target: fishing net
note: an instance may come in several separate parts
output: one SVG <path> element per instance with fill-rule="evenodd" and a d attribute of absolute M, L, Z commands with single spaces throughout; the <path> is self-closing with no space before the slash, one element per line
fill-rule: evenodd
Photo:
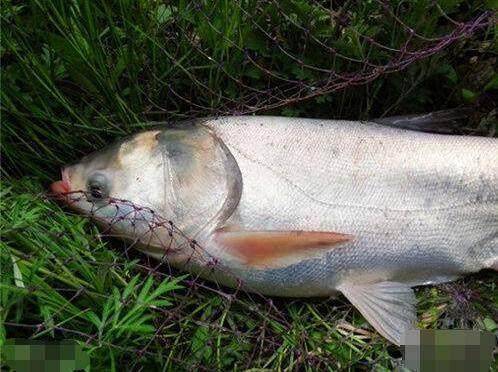
<path fill-rule="evenodd" d="M 474 49 L 484 56 L 492 48 L 495 14 L 459 1 L 386 2 L 376 1 L 235 1 L 121 2 L 90 5 L 86 2 L 34 2 L 17 14 L 3 14 L 4 28 L 18 39 L 15 43 L 6 42 L 6 76 L 2 90 L 4 175 L 52 174 L 55 166 L 104 146 L 110 138 L 139 130 L 145 121 L 169 121 L 197 117 L 259 113 L 359 119 L 418 111 L 408 97 L 431 76 L 453 79 L 451 66 L 431 68 L 444 55 L 448 62 L 471 58 Z M 395 368 L 400 351 L 387 349 L 386 344 L 344 299 L 303 300 L 272 298 L 244 291 L 244 283 L 234 276 L 234 289 L 200 278 L 206 273 L 188 274 L 171 268 L 166 257 L 176 238 L 198 250 L 204 250 L 171 221 L 129 201 L 110 199 L 109 204 L 133 207 L 130 216 L 109 218 L 97 232 L 93 224 L 55 206 L 52 194 L 30 199 L 34 187 L 24 196 L 14 186 L 4 192 L 2 262 L 4 273 L 3 307 L 12 309 L 3 315 L 5 334 L 38 338 L 74 338 L 83 343 L 99 368 L 125 364 L 130 370 L 167 369 L 197 370 L 262 368 L 296 370 Z M 113 234 L 113 224 L 148 220 L 151 235 L 158 230 L 167 231 L 171 239 L 164 242 L 165 260 L 154 260 L 134 249 L 137 242 L 123 242 Z M 30 40 L 16 19 L 23 12 L 49 20 L 41 26 L 51 35 L 36 61 L 35 54 L 23 54 L 23 48 L 35 53 L 38 40 Z M 459 87 L 424 86 L 433 101 L 423 103 L 424 108 L 442 109 Z M 441 323 L 446 304 L 440 302 L 434 310 L 420 314 L 425 326 L 453 326 Z M 422 307 L 429 309 L 439 297 L 427 291 Z M 496 310 L 481 292 L 482 305 L 496 318 Z M 219 269 L 216 258 L 205 261 L 205 271 Z M 402 73 L 406 78 L 389 79 Z M 28 123 L 26 131 L 18 130 Z"/>

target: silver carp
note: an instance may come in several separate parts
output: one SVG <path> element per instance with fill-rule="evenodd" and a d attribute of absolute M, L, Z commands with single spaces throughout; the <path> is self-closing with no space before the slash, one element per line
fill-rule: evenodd
<path fill-rule="evenodd" d="M 63 169 L 62 180 L 52 183 L 52 191 L 64 197 L 71 207 L 100 221 L 112 220 L 113 233 L 138 243 L 143 252 L 177 266 L 231 286 L 237 285 L 235 278 L 248 290 L 268 295 L 292 297 L 330 296 L 339 292 L 346 296 L 378 332 L 393 343 L 400 344 L 405 331 L 414 327 L 416 320 L 414 286 L 446 282 L 486 268 L 498 270 L 498 138 L 493 138 L 425 133 L 363 122 L 255 116 L 200 119 L 178 127 L 156 128 L 134 135 Z M 150 228 L 157 214 L 172 222 L 203 249 L 197 249 L 184 238 L 172 237 L 168 228 Z M 122 199 L 142 207 L 139 213 Z M 203 271 L 213 257 L 217 264 Z M 77 197 L 75 191 L 83 191 L 86 197 Z"/>

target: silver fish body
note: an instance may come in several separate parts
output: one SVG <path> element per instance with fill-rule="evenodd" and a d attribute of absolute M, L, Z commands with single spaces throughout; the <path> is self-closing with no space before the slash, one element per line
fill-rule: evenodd
<path fill-rule="evenodd" d="M 425 133 L 388 127 L 369 122 L 361 122 L 249 116 L 206 119 L 182 128 L 160 128 L 140 133 L 98 154 L 92 155 L 63 171 L 63 180 L 51 185 L 54 192 L 83 190 L 87 198 L 66 197 L 72 207 L 99 220 L 111 220 L 115 234 L 139 243 L 143 252 L 232 287 L 241 283 L 247 289 L 267 295 L 294 297 L 327 296 L 339 292 L 345 295 L 380 333 L 394 343 L 400 344 L 405 330 L 413 327 L 415 319 L 415 299 L 411 286 L 444 282 L 486 268 L 498 269 L 498 139 Z M 172 237 L 169 228 L 152 224 L 157 214 L 171 220 L 203 249 L 198 251 L 185 237 Z M 128 204 L 115 202 L 125 198 L 142 207 L 139 212 Z"/>
<path fill-rule="evenodd" d="M 253 116 L 223 118 L 205 122 L 227 146 L 235 158 L 242 174 L 243 190 L 239 205 L 227 222 L 246 230 L 281 230 L 336 231 L 354 235 L 352 242 L 333 249 L 321 258 L 301 262 L 285 268 L 270 270 L 237 270 L 237 275 L 248 285 L 266 294 L 290 296 L 316 296 L 329 294 L 343 281 L 361 282 L 394 281 L 417 285 L 443 282 L 491 266 L 498 258 L 498 139 L 492 138 L 431 134 L 386 127 L 372 123 Z"/>

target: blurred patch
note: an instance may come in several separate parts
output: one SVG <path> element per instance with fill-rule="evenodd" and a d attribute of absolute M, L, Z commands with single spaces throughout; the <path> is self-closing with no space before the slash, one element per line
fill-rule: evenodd
<path fill-rule="evenodd" d="M 82 347 L 72 340 L 53 341 L 53 342 L 37 340 L 15 339 L 8 339 L 2 348 L 2 363 L 13 369 L 17 372 L 40 372 L 44 371 L 57 372 L 68 372 L 84 370 L 89 372 L 90 368 L 90 360 L 88 355 L 84 352 Z"/>
<path fill-rule="evenodd" d="M 468 330 L 410 330 L 405 333 L 404 344 L 402 347 L 403 357 L 405 370 L 420 372 L 430 372 L 434 371 L 443 372 L 449 371 L 453 372 L 466 371 L 489 371 L 493 357 L 493 349 L 496 344 L 496 338 L 494 334 L 486 331 Z"/>

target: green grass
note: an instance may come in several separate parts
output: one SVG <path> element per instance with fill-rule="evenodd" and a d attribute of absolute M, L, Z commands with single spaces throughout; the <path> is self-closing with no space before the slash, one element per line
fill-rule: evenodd
<path fill-rule="evenodd" d="M 396 56 L 391 50 L 373 47 L 361 35 L 370 37 L 391 48 L 401 48 L 409 37 L 400 24 L 375 1 L 348 2 L 329 11 L 329 3 L 299 0 L 275 2 L 240 1 L 198 2 L 179 1 L 164 3 L 149 1 L 34 0 L 22 3 L 4 0 L 1 7 L 2 29 L 1 145 L 2 165 L 1 218 L 1 315 L 0 342 L 15 337 L 51 339 L 72 338 L 81 342 L 92 357 L 92 368 L 108 370 L 130 366 L 134 369 L 200 369 L 343 370 L 393 370 L 399 353 L 373 331 L 346 300 L 298 300 L 268 299 L 231 291 L 167 269 L 137 253 L 125 249 L 123 243 L 100 237 L 97 228 L 85 218 L 73 215 L 44 197 L 48 182 L 58 177 L 60 165 L 73 161 L 121 136 L 139 130 L 145 121 L 171 121 L 200 116 L 258 110 L 261 114 L 360 119 L 399 114 L 423 112 L 471 104 L 479 114 L 457 130 L 468 133 L 477 132 L 496 133 L 497 71 L 496 27 L 487 27 L 472 36 L 410 66 L 402 72 L 383 75 L 369 83 L 315 96 L 297 103 L 284 100 L 300 86 L 318 86 L 330 69 L 342 74 L 360 72 L 366 62 L 383 65 Z M 426 288 L 417 291 L 421 327 L 469 327 L 496 330 L 498 294 L 494 272 L 475 275 L 448 287 Z M 400 20 L 428 39 L 448 34 L 455 27 L 448 18 L 466 22 L 491 7 L 493 2 L 447 0 L 434 7 L 432 0 L 410 2 L 393 1 L 390 5 Z M 430 41 L 415 36 L 410 42 L 411 51 L 425 48 Z M 472 301 L 457 301 L 457 294 L 472 293 Z"/>

